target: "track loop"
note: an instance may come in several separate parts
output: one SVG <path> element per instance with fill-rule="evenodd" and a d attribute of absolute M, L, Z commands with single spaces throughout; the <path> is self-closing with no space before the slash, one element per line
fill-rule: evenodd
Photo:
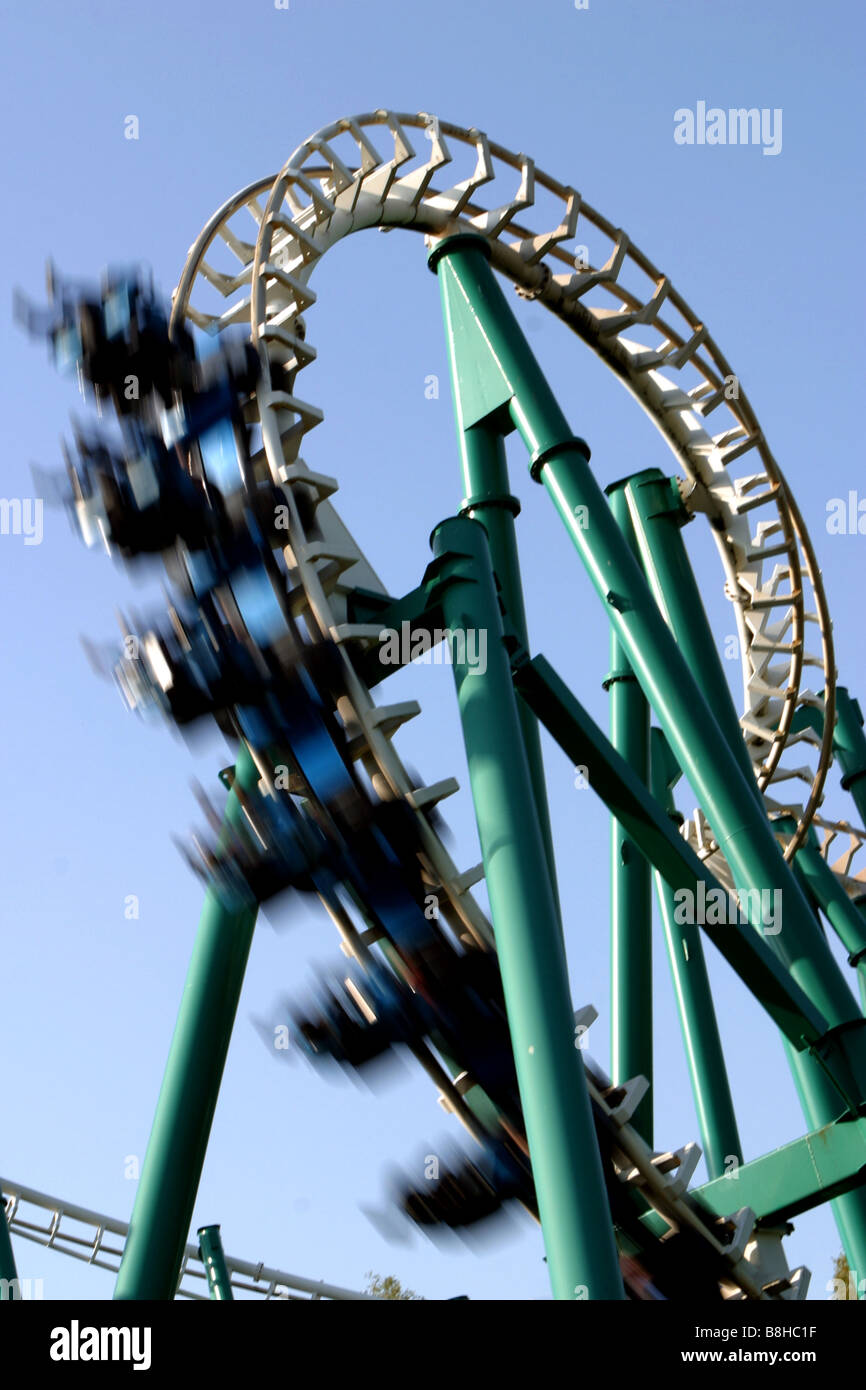
<path fill-rule="evenodd" d="M 493 264 L 525 297 L 538 299 L 584 341 L 617 375 L 667 440 L 680 466 L 685 506 L 706 515 L 719 551 L 738 630 L 743 680 L 743 734 L 769 813 L 793 812 L 797 827 L 784 846 L 788 859 L 803 842 L 818 809 L 832 755 L 835 673 L 830 618 L 815 555 L 800 514 L 740 382 L 708 331 L 663 272 L 575 191 L 537 169 L 532 160 L 492 143 L 482 131 L 463 129 L 429 115 L 377 110 L 334 122 L 300 145 L 276 178 L 247 186 L 212 217 L 191 249 L 175 298 L 174 322 L 186 318 L 209 333 L 249 320 L 265 383 L 257 397 L 263 447 L 258 466 L 284 487 L 289 515 L 286 559 L 297 604 L 311 632 L 341 644 L 347 694 L 342 714 L 354 748 L 380 796 L 406 799 L 417 819 L 429 882 L 440 885 L 451 915 L 472 940 L 490 942 L 491 928 L 468 890 L 479 873 L 458 871 L 420 809 L 434 791 L 414 787 L 393 746 L 395 712 L 377 707 L 345 650 L 347 640 L 369 644 L 375 636 L 348 627 L 344 594 L 355 584 L 382 592 L 382 586 L 332 506 L 333 480 L 324 485 L 300 457 L 306 435 L 321 421 L 322 413 L 299 393 L 299 375 L 315 357 L 303 317 L 316 303 L 309 281 L 321 257 L 344 236 L 367 227 L 406 227 L 433 239 L 462 228 L 487 238 Z M 806 668 L 813 667 L 826 714 L 823 733 L 793 732 L 794 715 L 818 699 L 803 683 Z M 720 857 L 699 810 L 686 830 L 701 855 Z M 217 239 L 234 261 L 233 273 L 204 260 Z M 541 205 L 554 210 L 540 230 L 524 225 L 524 215 Z M 258 224 L 255 245 L 234 229 L 244 212 Z M 223 297 L 224 307 L 205 308 L 198 298 L 204 290 Z M 804 801 L 784 798 L 793 782 L 809 787 Z M 833 871 L 846 880 L 851 857 L 843 856 Z M 820 820 L 830 844 L 841 828 Z"/>

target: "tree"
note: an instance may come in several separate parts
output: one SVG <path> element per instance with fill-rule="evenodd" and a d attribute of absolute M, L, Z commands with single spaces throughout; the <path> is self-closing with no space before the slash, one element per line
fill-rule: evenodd
<path fill-rule="evenodd" d="M 414 1291 L 403 1287 L 399 1280 L 393 1276 L 380 1276 L 371 1271 L 367 1271 L 366 1276 L 367 1282 L 364 1292 L 380 1299 L 386 1300 L 409 1301 L 423 1301 L 423 1296 L 418 1294 Z"/>
<path fill-rule="evenodd" d="M 834 1300 L 848 1300 L 850 1296 L 850 1268 L 844 1251 L 835 1257 L 834 1264 Z"/>

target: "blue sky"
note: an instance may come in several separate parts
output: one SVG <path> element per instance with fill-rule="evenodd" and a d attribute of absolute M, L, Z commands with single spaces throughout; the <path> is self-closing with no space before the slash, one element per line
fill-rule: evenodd
<path fill-rule="evenodd" d="M 630 234 L 705 319 L 748 394 L 816 541 L 834 619 L 840 679 L 863 698 L 862 591 L 866 537 L 826 534 L 827 501 L 863 484 L 861 436 L 862 10 L 853 4 L 593 0 L 581 11 L 569 0 L 402 6 L 391 0 L 293 0 L 284 12 L 266 0 L 156 0 L 146 7 L 51 0 L 6 12 L 1 60 L 6 212 L 0 231 L 7 306 L 15 284 L 39 300 L 49 255 L 65 273 L 94 278 L 106 263 L 146 261 L 168 295 L 201 224 L 239 186 L 278 169 L 303 139 L 337 117 L 380 107 L 430 111 L 528 154 Z M 216 731 L 191 749 L 164 728 L 136 721 L 85 663 L 78 635 L 114 642 L 113 607 L 161 611 L 157 572 L 144 584 L 78 543 L 61 512 L 47 512 L 42 545 L 0 536 L 6 807 L 2 842 L 5 1084 L 0 1112 L 0 1170 L 10 1178 L 127 1219 L 135 1185 L 123 1176 L 128 1155 L 143 1157 L 202 892 L 170 842 L 198 819 L 189 777 L 216 793 L 226 751 Z M 383 1173 L 457 1134 L 414 1069 L 378 1092 L 269 1059 L 251 1020 L 309 989 L 315 967 L 339 961 L 336 936 L 323 914 L 276 910 L 258 929 L 193 1224 L 219 1220 L 230 1253 L 357 1288 L 368 1269 L 392 1273 L 429 1297 L 549 1298 L 540 1234 L 527 1222 L 478 1249 L 386 1244 L 360 1208 L 382 1206 Z M 429 530 L 461 502 L 438 292 L 418 236 L 365 234 L 342 244 L 318 271 L 308 331 L 320 357 L 304 378 L 305 394 L 327 412 L 304 453 L 310 467 L 340 478 L 339 510 L 393 592 L 413 587 L 428 559 Z M 519 524 L 531 635 L 604 725 L 607 634 L 587 578 L 515 447 L 512 486 L 525 503 Z M 608 817 L 589 791 L 575 791 L 571 767 L 546 749 L 574 998 L 599 1010 L 589 1049 L 608 1066 Z M 589 440 L 600 482 L 672 460 L 661 438 L 598 361 L 539 308 L 517 308 L 575 430 Z M 775 1030 L 708 948 L 746 1157 L 753 1157 L 802 1132 L 802 1122 Z M 6 497 L 31 495 L 30 463 L 54 467 L 71 410 L 86 414 L 75 389 L 13 325 L 10 310 L 2 319 Z M 387 695 L 420 700 L 424 714 L 399 737 L 400 752 L 430 780 L 466 775 L 447 669 L 421 666 L 394 676 Z M 661 941 L 656 959 L 656 1138 L 662 1148 L 698 1137 Z M 754 147 L 675 144 L 674 111 L 697 105 L 782 109 L 783 145 L 775 158 Z M 111 1277 L 18 1241 L 19 1273 L 44 1279 L 45 1297 L 106 1298 Z M 788 1257 L 813 1269 L 812 1297 L 822 1297 L 839 1242 L 827 1211 L 800 1220 Z M 717 634 L 733 631 L 714 546 L 696 524 L 687 537 Z M 466 790 L 445 806 L 461 868 L 478 858 Z M 139 116 L 140 140 L 123 139 L 126 115 Z M 438 401 L 424 397 L 429 373 L 444 384 Z M 127 895 L 140 897 L 139 920 L 124 919 Z"/>

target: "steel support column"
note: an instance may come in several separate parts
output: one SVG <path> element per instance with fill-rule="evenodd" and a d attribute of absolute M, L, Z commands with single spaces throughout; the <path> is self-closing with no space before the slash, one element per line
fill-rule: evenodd
<path fill-rule="evenodd" d="M 758 804 L 763 806 L 727 682 L 680 532 L 687 517 L 673 479 L 668 479 L 652 468 L 630 479 L 626 489 L 642 564 L 660 611 L 671 629 L 697 683 L 714 714 L 728 748 L 735 757 Z M 795 878 L 831 906 L 833 926 L 847 928 L 847 937 L 862 941 L 864 923 L 825 864 L 805 846 L 796 857 Z M 823 1073 L 816 1071 L 814 1060 L 788 1046 L 786 1052 L 807 1121 L 816 1128 L 838 1115 L 838 1100 Z M 861 1190 L 832 1202 L 832 1210 L 847 1250 L 862 1249 L 866 1226 L 866 1196 Z M 857 746 L 843 714 L 846 747 L 852 750 Z M 817 928 L 813 938 L 825 946 L 824 934 Z M 784 822 L 776 821 L 774 831 L 782 830 Z"/>
<path fill-rule="evenodd" d="M 692 673 L 701 672 L 704 691 L 713 690 L 712 709 L 744 773 L 758 793 L 737 717 L 680 533 L 688 518 L 673 479 L 667 478 L 657 469 L 646 469 L 615 486 L 627 509 L 634 545 L 657 606 L 669 626 Z M 677 921 L 675 893 L 657 870 L 655 883 L 705 1159 L 711 1178 L 730 1171 L 730 1159 L 742 1165 L 743 1155 L 705 961 L 700 931 L 697 924 Z M 653 796 L 668 813 L 674 815 L 672 787 L 681 774 L 660 729 L 652 731 L 651 786 Z"/>
<path fill-rule="evenodd" d="M 653 1141 L 653 1014 L 651 866 L 621 822 L 611 816 L 611 1080 L 618 1085 L 637 1075 L 644 1075 L 651 1087 L 636 1109 L 631 1122 L 651 1148 Z M 649 785 L 650 711 L 614 628 L 610 632 L 611 671 L 605 683 L 610 695 L 610 742 L 644 785 Z M 632 549 L 636 545 L 626 496 L 620 484 L 608 490 L 612 514 Z"/>
<path fill-rule="evenodd" d="M 212 889 L 206 896 L 142 1170 L 114 1295 L 116 1299 L 170 1300 L 174 1298 L 241 989 L 256 918 L 255 906 L 230 911 Z M 241 743 L 234 773 L 240 789 L 253 794 L 260 776 L 247 746 Z M 229 793 L 225 818 L 227 828 L 238 824 L 244 812 L 233 791 Z"/>
<path fill-rule="evenodd" d="M 502 426 L 512 429 L 508 416 L 488 409 L 490 401 L 478 398 L 473 382 L 466 379 L 462 346 L 460 302 L 453 299 L 453 283 L 449 277 L 438 275 L 448 350 L 464 494 L 460 514 L 481 521 L 488 535 L 490 557 L 509 625 L 522 646 L 529 647 L 515 528 L 521 504 L 510 492 Z M 561 923 L 554 849 L 538 721 L 525 705 L 519 704 L 518 713 L 553 889 L 558 919 Z M 434 273 L 440 261 L 433 259 Z"/>
<path fill-rule="evenodd" d="M 811 1130 L 820 1130 L 828 1125 L 828 1114 L 841 1119 L 838 1097 L 825 1075 L 817 1068 L 802 1065 L 802 1061 L 785 1039 L 784 1045 L 791 1069 L 802 1111 Z M 866 1189 L 861 1186 L 831 1201 L 831 1210 L 850 1268 L 859 1271 L 866 1269 Z"/>
<path fill-rule="evenodd" d="M 4 1301 L 14 1298 L 18 1289 L 18 1277 L 9 1228 L 5 1212 L 5 1201 L 0 1191 L 0 1300 Z"/>
<path fill-rule="evenodd" d="M 554 1295 L 558 1299 L 616 1299 L 624 1297 L 607 1196 L 583 1068 L 575 1042 L 575 1026 L 565 958 L 522 738 L 485 530 L 479 523 L 460 518 L 443 522 L 433 533 L 438 596 L 448 628 L 455 633 L 487 632 L 487 670 L 483 673 L 469 665 L 455 642 L 453 667 L 473 798 L 539 1210 Z"/>
<path fill-rule="evenodd" d="M 226 1262 L 218 1224 L 199 1228 L 197 1233 L 201 1258 L 207 1275 L 209 1296 L 212 1301 L 233 1301 L 230 1275 Z"/>
<path fill-rule="evenodd" d="M 866 1011 L 866 920 L 854 901 L 850 898 L 827 862 L 819 852 L 813 830 L 810 837 L 794 856 L 795 871 L 827 919 L 849 954 L 849 964 L 856 969 L 862 1002 Z"/>
<path fill-rule="evenodd" d="M 833 749 L 843 771 L 842 787 L 849 791 L 856 804 L 862 824 L 866 824 L 866 738 L 863 715 L 857 702 L 845 687 L 837 687 L 835 694 L 836 720 L 833 739 Z"/>
<path fill-rule="evenodd" d="M 730 1159 L 743 1164 L 743 1154 L 703 950 L 700 929 L 695 923 L 677 922 L 675 892 L 657 869 L 654 877 L 704 1156 L 710 1179 L 731 1173 Z M 661 731 L 656 729 L 651 733 L 651 789 L 656 801 L 674 818 L 673 787 L 680 774 Z"/>
<path fill-rule="evenodd" d="M 685 661 L 711 707 L 716 721 L 756 800 L 762 801 L 735 707 L 682 536 L 682 528 L 691 519 L 683 506 L 675 480 L 652 468 L 626 479 L 625 488 L 639 558 L 657 606 L 674 636 Z"/>

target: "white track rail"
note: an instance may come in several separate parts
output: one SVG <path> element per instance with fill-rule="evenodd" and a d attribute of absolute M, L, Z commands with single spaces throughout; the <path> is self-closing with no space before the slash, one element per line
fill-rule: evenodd
<path fill-rule="evenodd" d="M 113 1273 L 118 1271 L 129 1229 L 127 1223 L 13 1182 L 0 1179 L 0 1191 L 6 1207 L 6 1217 L 12 1234 Z M 232 1288 L 242 1295 L 256 1295 L 267 1300 L 325 1300 L 380 1301 L 373 1296 L 290 1274 L 264 1265 L 225 1256 Z M 207 1301 L 207 1273 L 197 1245 L 186 1244 L 176 1297 Z"/>

